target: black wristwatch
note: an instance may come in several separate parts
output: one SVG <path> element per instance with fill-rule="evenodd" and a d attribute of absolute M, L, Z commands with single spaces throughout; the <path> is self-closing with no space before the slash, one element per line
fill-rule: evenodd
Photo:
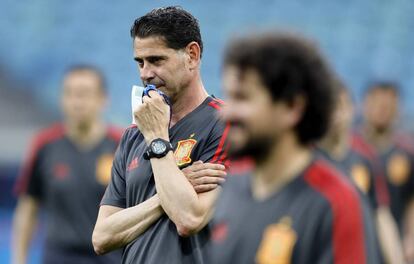
<path fill-rule="evenodd" d="M 144 159 L 149 160 L 152 158 L 161 158 L 167 155 L 168 152 L 173 150 L 173 146 L 170 142 L 160 138 L 157 138 L 152 141 L 147 148 L 143 155 Z"/>

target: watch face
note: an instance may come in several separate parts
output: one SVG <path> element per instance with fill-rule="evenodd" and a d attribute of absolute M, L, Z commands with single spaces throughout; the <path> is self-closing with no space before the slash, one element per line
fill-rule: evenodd
<path fill-rule="evenodd" d="M 162 154 L 167 148 L 166 144 L 164 142 L 160 141 L 156 141 L 151 144 L 151 148 L 154 154 Z"/>

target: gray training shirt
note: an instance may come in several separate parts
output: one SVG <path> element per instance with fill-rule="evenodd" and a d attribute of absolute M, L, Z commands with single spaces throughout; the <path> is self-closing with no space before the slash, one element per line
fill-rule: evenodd
<path fill-rule="evenodd" d="M 208 96 L 203 103 L 173 126 L 169 131 L 170 141 L 173 146 L 175 159 L 178 167 L 182 168 L 197 160 L 224 164 L 226 160 L 226 151 L 228 147 L 226 137 L 229 127 L 224 125 L 218 118 L 217 111 L 222 105 L 222 101 Z M 136 126 L 132 126 L 124 133 L 114 159 L 111 181 L 102 200 L 102 205 L 109 205 L 126 208 L 142 203 L 157 193 L 150 161 L 144 159 L 143 154 L 147 147 L 143 136 Z M 210 234 L 208 225 L 195 235 L 185 238 L 178 235 L 175 224 L 169 219 L 167 215 L 163 215 L 139 237 L 124 248 L 122 263 L 144 263 L 148 264 L 171 263 L 205 263 L 204 248 Z"/>

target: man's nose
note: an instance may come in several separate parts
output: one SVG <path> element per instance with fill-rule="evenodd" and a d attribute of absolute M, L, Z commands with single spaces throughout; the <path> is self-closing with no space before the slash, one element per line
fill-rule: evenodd
<path fill-rule="evenodd" d="M 147 64 L 140 69 L 140 76 L 142 81 L 146 83 L 151 81 L 155 76 L 154 72 L 151 66 Z"/>

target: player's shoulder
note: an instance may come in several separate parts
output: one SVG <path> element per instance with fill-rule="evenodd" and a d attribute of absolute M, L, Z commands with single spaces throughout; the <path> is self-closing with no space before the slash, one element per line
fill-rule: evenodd
<path fill-rule="evenodd" d="M 120 147 L 125 150 L 129 150 L 140 135 L 142 135 L 139 130 L 136 124 L 132 124 L 126 128 L 123 132 L 119 143 Z M 141 137 L 142 140 L 145 140 L 143 139 L 145 138 Z"/>
<path fill-rule="evenodd" d="M 216 110 L 214 111 L 219 111 L 225 103 L 224 101 L 218 98 L 213 95 L 207 98 L 207 104 L 209 107 L 210 108 Z"/>
<path fill-rule="evenodd" d="M 406 153 L 411 156 L 414 156 L 414 138 L 410 135 L 407 133 L 403 131 L 397 131 L 394 136 L 393 141 L 394 144 L 397 149 Z"/>
<path fill-rule="evenodd" d="M 377 153 L 372 145 L 369 144 L 364 137 L 359 131 L 355 130 L 354 130 L 351 135 L 351 142 L 350 146 L 352 151 L 368 159 L 373 160 L 377 159 Z"/>
<path fill-rule="evenodd" d="M 309 186 L 323 197 L 333 206 L 343 205 L 347 203 L 347 202 L 352 203 L 358 202 L 358 195 L 354 186 L 350 182 L 345 175 L 336 168 L 332 163 L 327 160 L 318 157 L 313 160 L 312 163 L 304 173 L 304 180 Z"/>
<path fill-rule="evenodd" d="M 37 132 L 33 138 L 33 143 L 37 149 L 41 148 L 51 143 L 53 143 L 61 139 L 65 136 L 65 129 L 63 124 L 61 123 L 56 123 L 44 128 Z"/>
<path fill-rule="evenodd" d="M 123 139 L 131 137 L 140 133 L 137 125 L 136 124 L 132 124 L 130 125 L 122 132 L 122 136 L 121 136 Z"/>

